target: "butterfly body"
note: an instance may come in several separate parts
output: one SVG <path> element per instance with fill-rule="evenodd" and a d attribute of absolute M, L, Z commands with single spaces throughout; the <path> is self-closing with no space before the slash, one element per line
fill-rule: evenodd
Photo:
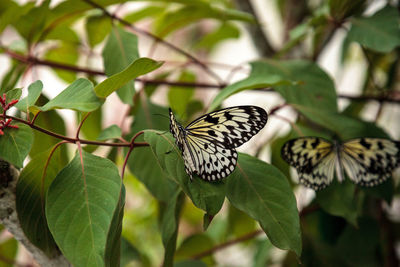
<path fill-rule="evenodd" d="M 393 170 L 400 166 L 400 142 L 379 138 L 363 138 L 353 139 L 343 143 L 335 142 L 333 143 L 320 137 L 303 137 L 290 140 L 282 147 L 281 155 L 291 166 L 295 167 L 299 175 L 300 183 L 315 190 L 322 189 L 331 183 L 334 177 L 335 171 L 339 182 L 343 181 L 345 172 L 354 183 L 364 186 L 374 186 L 381 183 L 391 176 Z"/>
<path fill-rule="evenodd" d="M 202 116 L 190 123 L 187 127 L 183 127 L 176 119 L 171 109 L 169 110 L 170 120 L 170 130 L 175 139 L 176 144 L 181 151 L 184 160 L 186 173 L 193 179 L 194 173 L 204 180 L 211 181 L 219 180 L 231 174 L 236 166 L 238 155 L 235 148 L 246 142 L 253 136 L 259 132 L 266 124 L 268 116 L 264 109 L 254 106 L 238 106 L 224 109 L 209 113 Z"/>

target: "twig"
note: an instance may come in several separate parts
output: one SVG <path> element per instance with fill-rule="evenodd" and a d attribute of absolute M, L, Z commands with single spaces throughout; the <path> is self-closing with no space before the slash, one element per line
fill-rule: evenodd
<path fill-rule="evenodd" d="M 210 249 L 191 256 L 192 259 L 200 259 L 206 256 L 207 256 L 227 247 L 253 238 L 264 232 L 264 231 L 260 229 L 255 231 L 254 231 L 244 235 L 238 238 L 231 240 L 228 241 L 215 246 Z"/>
<path fill-rule="evenodd" d="M 96 141 L 81 139 L 68 137 L 52 132 L 48 130 L 35 125 L 28 121 L 15 117 L 7 115 L 6 118 L 11 118 L 14 120 L 29 126 L 30 127 L 41 132 L 51 136 L 55 138 L 67 141 L 70 143 L 75 143 L 80 142 L 81 144 L 85 144 L 101 146 L 125 147 L 129 147 L 132 145 L 129 143 L 111 143 Z M 144 142 L 133 143 L 135 147 L 148 146 L 148 143 Z M 2 113 L 1 115 L 0 113 L 0 117 L 3 117 Z"/>

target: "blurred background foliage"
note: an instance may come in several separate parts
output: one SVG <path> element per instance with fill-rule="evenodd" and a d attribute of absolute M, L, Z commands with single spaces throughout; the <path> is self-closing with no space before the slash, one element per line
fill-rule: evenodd
<path fill-rule="evenodd" d="M 89 140 L 129 139 L 140 130 L 149 129 L 168 131 L 167 106 L 171 107 L 184 125 L 200 114 L 219 107 L 237 104 L 257 104 L 269 111 L 270 120 L 263 132 L 242 150 L 272 164 L 287 176 L 297 200 L 302 236 L 302 256 L 274 247 L 253 218 L 227 201 L 215 217 L 196 207 L 188 197 L 176 193 L 176 185 L 170 182 L 152 160 L 154 156 L 149 149 L 135 149 L 130 156 L 124 182 L 127 192 L 122 234 L 121 266 L 158 266 L 172 256 L 175 266 L 327 266 L 399 266 L 400 250 L 400 189 L 398 172 L 392 179 L 374 188 L 360 188 L 348 181 L 340 184 L 336 181 L 325 190 L 315 193 L 298 185 L 294 174 L 280 157 L 280 147 L 288 139 L 302 135 L 346 139 L 365 136 L 400 139 L 400 54 L 399 1 L 335 0 L 324 1 L 288 0 L 163 0 L 131 1 L 111 0 L 25 1 L 1 0 L 0 7 L 1 94 L 17 87 L 24 87 L 41 78 L 45 89 L 35 104 L 41 107 L 67 85 L 84 76 L 96 85 L 104 78 L 119 73 L 142 55 L 163 62 L 163 66 L 150 74 L 130 81 L 117 90 L 117 96 L 108 97 L 103 107 L 92 113 L 83 125 L 81 135 Z M 36 125 L 61 134 L 71 133 L 85 116 L 85 112 L 67 113 L 51 110 L 38 116 Z M 0 245 L 0 266 L 11 266 L 16 262 L 30 262 L 16 251 L 21 246 L 1 228 Z M 34 130 L 35 138 L 29 155 L 31 159 L 52 147 L 58 140 Z M 107 157 L 121 167 L 127 150 L 86 146 L 85 150 Z M 165 252 L 172 247 L 164 242 L 174 239 L 174 232 L 165 237 L 174 214 L 179 214 L 176 251 Z M 70 147 L 60 152 L 60 159 L 71 158 L 74 150 Z M 180 202 L 171 211 L 170 201 Z"/>

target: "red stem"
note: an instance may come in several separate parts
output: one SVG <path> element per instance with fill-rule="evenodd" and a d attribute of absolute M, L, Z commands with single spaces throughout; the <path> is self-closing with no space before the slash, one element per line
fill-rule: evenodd
<path fill-rule="evenodd" d="M 29 126 L 31 128 L 39 131 L 55 138 L 67 141 L 76 144 L 78 141 L 82 144 L 86 144 L 102 146 L 124 147 L 129 147 L 132 145 L 129 143 L 111 143 L 96 141 L 81 139 L 73 138 L 61 135 L 50 131 L 35 125 L 28 121 L 15 117 L 7 115 L 5 116 L 0 114 L 0 117 L 5 118 L 11 118 L 14 120 Z M 148 143 L 144 142 L 140 142 L 136 143 L 133 143 L 134 147 L 148 146 Z"/>

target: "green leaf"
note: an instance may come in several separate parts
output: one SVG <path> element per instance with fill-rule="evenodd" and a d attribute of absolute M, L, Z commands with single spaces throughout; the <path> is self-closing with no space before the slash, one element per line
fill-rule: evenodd
<path fill-rule="evenodd" d="M 134 261 L 139 261 L 140 263 L 141 257 L 140 252 L 128 241 L 126 239 L 122 238 L 121 241 L 121 256 L 120 260 L 121 266 L 125 266 L 131 262 Z"/>
<path fill-rule="evenodd" d="M 80 78 L 74 82 L 70 85 L 54 98 L 41 108 L 42 111 L 46 111 L 54 109 L 71 109 L 79 111 L 88 112 L 96 110 L 101 104 L 101 101 L 97 98 L 93 89 L 93 85 L 88 79 Z"/>
<path fill-rule="evenodd" d="M 4 129 L 4 135 L 0 135 L 0 158 L 12 164 L 19 168 L 23 167 L 23 163 L 29 152 L 31 148 L 33 141 L 33 135 L 32 131 L 30 127 L 24 124 L 17 123 L 18 129 L 8 128 Z"/>
<path fill-rule="evenodd" d="M 268 264 L 271 260 L 271 249 L 273 248 L 271 243 L 269 240 L 265 239 L 266 240 L 257 240 L 256 242 L 256 246 L 257 250 L 254 256 L 254 263 L 253 267 L 263 267 L 268 265 Z"/>
<path fill-rule="evenodd" d="M 378 127 L 373 123 L 367 122 L 338 113 L 329 111 L 302 106 L 293 105 L 293 107 L 302 113 L 306 117 L 313 122 L 318 124 L 322 126 L 336 134 L 342 141 L 363 136 L 374 137 L 388 138 L 388 136 L 382 129 Z"/>
<path fill-rule="evenodd" d="M 20 100 L 15 106 L 17 108 L 22 111 L 27 112 L 28 108 L 36 103 L 42 91 L 43 85 L 41 81 L 39 80 L 38 80 L 33 83 L 29 85 L 28 90 L 28 96 Z"/>
<path fill-rule="evenodd" d="M 99 135 L 102 129 L 102 127 L 103 113 L 101 108 L 100 108 L 90 113 L 90 114 L 84 122 L 81 128 L 81 132 L 85 137 L 87 139 L 92 140 L 96 139 Z M 83 113 L 81 114 L 77 114 L 77 120 L 78 122 L 82 120 L 88 113 Z"/>
<path fill-rule="evenodd" d="M 273 245 L 281 249 L 286 249 L 294 251 L 299 257 L 301 253 L 301 238 L 299 218 L 295 198 L 286 177 L 275 167 L 253 157 L 240 153 L 239 156 L 238 165 L 233 173 L 227 180 L 227 197 L 233 206 L 244 212 L 254 219 L 258 221 Z"/>
<path fill-rule="evenodd" d="M 106 79 L 95 87 L 95 91 L 97 96 L 101 98 L 105 98 L 112 93 L 117 90 L 130 81 L 133 80 L 139 76 L 143 75 L 154 70 L 158 68 L 164 63 L 158 62 L 148 58 L 139 58 L 130 64 L 127 68 L 120 72 Z"/>
<path fill-rule="evenodd" d="M 122 71 L 139 58 L 138 45 L 138 41 L 137 36 L 118 27 L 113 27 L 102 53 L 104 64 L 104 69 L 107 76 L 109 77 Z M 132 105 L 133 103 L 133 96 L 135 92 L 134 81 L 129 81 L 124 85 L 117 90 L 117 94 L 124 103 Z"/>
<path fill-rule="evenodd" d="M 97 136 L 97 140 L 101 140 L 116 139 L 120 138 L 122 136 L 122 132 L 120 128 L 116 125 L 114 124 L 101 131 L 98 137 Z"/>
<path fill-rule="evenodd" d="M 11 24 L 18 22 L 19 19 L 27 13 L 35 6 L 35 2 L 29 2 L 22 6 L 19 5 L 13 1 L 2 1 L 0 8 L 1 19 L 0 22 L 0 34 L 4 29 Z"/>
<path fill-rule="evenodd" d="M 58 40 L 63 41 L 69 45 L 70 45 L 70 48 L 76 48 L 76 45 L 80 45 L 80 41 L 79 37 L 76 32 L 72 29 L 71 29 L 70 25 L 57 25 L 56 27 L 51 29 L 49 33 L 45 36 L 45 40 Z M 71 65 L 75 62 L 70 62 Z M 67 75 L 72 76 L 71 74 L 67 74 Z M 63 49 L 67 49 L 69 48 L 65 48 Z"/>
<path fill-rule="evenodd" d="M 227 223 L 228 225 L 227 233 L 236 237 L 240 237 L 255 230 L 256 228 L 256 222 L 245 213 L 239 210 L 232 205 L 229 205 L 229 210 Z"/>
<path fill-rule="evenodd" d="M 399 16 L 398 12 L 395 7 L 387 6 L 369 17 L 362 17 L 351 19 L 352 25 L 347 37 L 349 40 L 357 42 L 366 47 L 381 53 L 387 53 L 400 45 L 400 39 Z"/>
<path fill-rule="evenodd" d="M 183 261 L 179 261 L 174 264 L 174 267 L 207 267 L 207 264 L 199 260 L 185 260 Z"/>
<path fill-rule="evenodd" d="M 0 244 L 0 267 L 13 267 L 17 256 L 18 246 L 18 241 L 13 238 L 9 238 L 9 239 L 1 241 Z"/>
<path fill-rule="evenodd" d="M 22 89 L 18 88 L 17 88 L 7 91 L 6 96 L 6 102 L 9 103 L 13 100 L 17 100 L 21 97 L 22 93 Z"/>
<path fill-rule="evenodd" d="M 180 118 L 187 118 L 188 114 L 187 113 L 187 107 L 194 94 L 194 87 L 183 87 L 171 86 L 168 92 L 168 101 L 172 110 L 177 114 L 181 115 Z M 194 82 L 196 78 L 194 74 L 190 72 L 183 71 L 180 76 L 178 80 L 180 82 Z"/>
<path fill-rule="evenodd" d="M 192 182 L 184 169 L 184 163 L 181 155 L 181 151 L 175 146 L 175 141 L 170 133 L 164 133 L 152 130 L 146 130 L 144 134 L 144 140 L 150 144 L 151 150 L 164 172 L 175 184 L 179 185 L 186 195 L 188 195 L 193 202 L 194 205 L 212 215 L 216 215 L 221 208 L 225 197 L 225 188 L 223 182 L 216 182 L 210 183 L 196 177 L 195 176 Z"/>
<path fill-rule="evenodd" d="M 343 183 L 339 184 L 335 178 L 331 185 L 330 185 L 322 191 L 318 191 L 316 201 L 327 213 L 345 218 L 348 222 L 357 227 L 357 218 L 359 214 L 356 203 L 355 192 L 355 185 L 347 179 Z"/>
<path fill-rule="evenodd" d="M 381 239 L 382 235 L 381 231 L 382 227 L 378 225 L 377 221 L 370 218 L 363 218 L 360 222 L 359 228 L 355 228 L 348 224 L 338 239 L 336 249 L 337 247 L 338 256 L 349 266 L 380 266 L 382 263 L 382 256 L 378 256 L 378 252 L 382 247 Z"/>
<path fill-rule="evenodd" d="M 50 7 L 49 9 L 50 0 L 44 0 L 41 4 L 29 9 L 29 12 L 26 13 L 13 23 L 13 25 L 18 31 L 21 36 L 29 43 L 38 38 L 42 32 L 45 26 L 46 20 L 50 13 Z"/>
<path fill-rule="evenodd" d="M 114 212 L 113 218 L 110 226 L 107 238 L 106 246 L 105 259 L 106 266 L 120 266 L 121 248 L 121 241 L 122 225 L 124 213 L 125 199 L 125 188 L 122 183 L 121 193 L 119 201 L 117 207 Z"/>
<path fill-rule="evenodd" d="M 46 129 L 51 129 L 52 131 L 62 135 L 66 135 L 66 129 L 64 121 L 62 117 L 58 114 L 56 110 L 50 110 L 46 112 L 42 112 L 35 120 L 35 125 L 39 126 Z M 34 141 L 31 150 L 29 154 L 32 158 L 38 154 L 48 149 L 62 140 L 59 139 L 39 131 L 33 131 L 34 135 Z M 43 95 L 41 95 L 36 103 L 41 106 L 49 100 Z M 61 147 L 64 153 L 64 158 L 67 158 L 66 149 L 63 147 Z"/>
<path fill-rule="evenodd" d="M 186 27 L 191 24 L 200 20 L 205 19 L 211 18 L 223 21 L 236 20 L 247 22 L 254 22 L 253 18 L 250 14 L 236 10 L 232 9 L 224 9 L 218 6 L 204 3 L 205 4 L 190 4 L 174 10 L 168 12 L 156 22 L 155 31 L 156 35 L 162 38 L 182 27 Z"/>
<path fill-rule="evenodd" d="M 175 256 L 175 261 L 178 261 L 190 258 L 198 254 L 208 250 L 214 247 L 214 242 L 208 235 L 204 234 L 194 234 L 189 236 L 182 242 L 180 246 L 177 250 Z M 215 265 L 214 261 L 211 253 L 211 256 L 200 258 L 210 266 Z"/>
<path fill-rule="evenodd" d="M 86 32 L 88 39 L 89 44 L 92 48 L 96 46 L 98 44 L 102 42 L 112 29 L 112 25 L 111 21 L 109 17 L 104 15 L 95 15 L 88 17 L 88 18 L 86 22 Z"/>
<path fill-rule="evenodd" d="M 238 28 L 233 24 L 229 23 L 224 23 L 214 31 L 206 35 L 198 42 L 195 45 L 196 48 L 204 48 L 208 50 L 211 50 L 219 43 L 228 39 L 235 39 L 239 38 L 240 34 L 240 32 Z"/>
<path fill-rule="evenodd" d="M 61 155 L 60 148 L 56 149 L 51 158 L 46 169 L 44 169 L 51 152 L 55 148 L 52 148 L 35 156 L 31 160 L 23 170 L 19 176 L 16 188 L 16 206 L 19 221 L 24 232 L 32 244 L 39 248 L 50 257 L 53 257 L 59 254 L 56 244 L 48 228 L 44 210 L 45 196 L 49 186 L 59 172 L 64 166 L 66 162 L 63 162 Z"/>
<path fill-rule="evenodd" d="M 70 65 L 77 65 L 78 57 L 79 59 L 78 46 L 74 44 L 63 42 L 58 46 L 47 50 L 45 57 L 47 60 L 52 61 L 63 64 Z M 54 72 L 63 80 L 68 83 L 72 83 L 76 78 L 76 72 L 54 68 L 53 67 Z"/>
<path fill-rule="evenodd" d="M 6 72 L 2 78 L 0 86 L 0 93 L 1 95 L 6 92 L 14 88 L 22 75 L 26 70 L 26 65 L 16 61 L 12 61 L 12 65 L 11 65 L 9 70 Z"/>
<path fill-rule="evenodd" d="M 150 17 L 154 17 L 160 14 L 165 11 L 165 7 L 163 6 L 145 6 L 145 7 L 137 11 L 130 13 L 124 17 L 124 20 L 129 22 L 132 24 L 143 19 Z"/>
<path fill-rule="evenodd" d="M 171 196 L 176 190 L 176 184 L 167 178 L 158 162 L 156 157 L 153 154 L 150 149 L 144 147 L 142 148 L 138 148 L 133 150 L 128 160 L 128 166 L 130 170 L 146 187 L 154 197 L 163 202 L 168 202 Z M 128 140 L 133 137 L 133 135 L 145 129 L 152 128 L 165 131 L 168 131 L 169 125 L 169 120 L 161 116 L 154 115 L 156 114 L 168 114 L 168 110 L 166 108 L 147 102 L 148 103 L 143 103 L 139 106 L 133 123 L 131 129 L 131 133 Z M 140 135 L 137 141 L 143 141 L 143 137 Z"/>
<path fill-rule="evenodd" d="M 106 159 L 98 157 L 84 151 L 82 151 L 82 159 L 78 152 L 72 161 L 63 169 L 59 173 L 50 186 L 48 190 L 46 202 L 46 215 L 48 222 L 49 228 L 57 244 L 67 259 L 75 266 L 104 266 L 104 258 L 108 235 L 114 214 L 119 205 L 118 204 L 121 196 L 122 184 L 117 168 L 114 163 Z"/>
<path fill-rule="evenodd" d="M 252 70 L 248 78 L 233 84 L 221 90 L 210 105 L 209 111 L 213 110 L 219 106 L 223 100 L 232 95 L 244 90 L 256 88 L 273 87 L 288 103 L 314 107 L 319 108 L 324 110 L 337 111 L 336 96 L 335 88 L 333 82 L 327 74 L 319 67 L 315 63 L 299 60 L 283 61 L 265 60 L 267 61 L 251 62 Z"/>
<path fill-rule="evenodd" d="M 161 227 L 162 241 L 165 249 L 164 256 L 164 261 L 163 266 L 173 266 L 173 263 L 176 246 L 176 241 L 178 233 L 179 222 L 179 218 L 180 214 L 184 201 L 184 195 L 181 190 L 178 189 L 171 198 L 167 204 L 166 210 L 164 212 L 161 219 Z"/>

